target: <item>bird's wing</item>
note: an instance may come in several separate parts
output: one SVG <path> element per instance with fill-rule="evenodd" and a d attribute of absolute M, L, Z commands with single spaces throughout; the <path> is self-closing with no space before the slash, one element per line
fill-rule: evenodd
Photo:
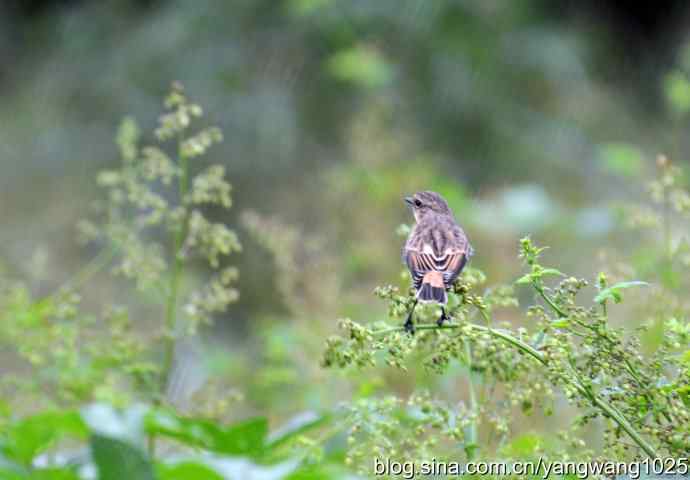
<path fill-rule="evenodd" d="M 439 257 L 427 249 L 421 252 L 407 248 L 404 252 L 405 261 L 411 273 L 414 286 L 417 290 L 420 287 L 424 274 L 430 271 L 442 272 L 445 286 L 450 286 L 461 272 L 467 262 L 468 255 L 465 250 L 453 250 L 449 249 Z"/>
<path fill-rule="evenodd" d="M 444 272 L 444 282 L 446 286 L 452 285 L 464 268 L 469 258 L 468 252 L 462 251 L 458 251 L 458 252 L 447 255 L 447 266 Z"/>
<path fill-rule="evenodd" d="M 403 252 L 404 260 L 407 265 L 411 275 L 413 283 L 415 289 L 419 289 L 423 278 L 424 274 L 430 270 L 427 266 L 424 256 L 416 250 L 406 249 Z"/>

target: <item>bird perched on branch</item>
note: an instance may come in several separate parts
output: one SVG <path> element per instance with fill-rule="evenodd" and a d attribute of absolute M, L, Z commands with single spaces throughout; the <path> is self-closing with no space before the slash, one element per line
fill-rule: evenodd
<path fill-rule="evenodd" d="M 427 303 L 434 302 L 440 304 L 442 313 L 438 321 L 439 327 L 447 318 L 445 307 L 447 300 L 447 291 L 461 272 L 473 254 L 473 250 L 463 230 L 457 223 L 447 203 L 438 193 L 424 190 L 404 199 L 412 209 L 416 222 L 402 250 L 403 261 L 409 268 L 416 293 L 415 301 L 404 325 L 407 332 L 414 333 L 414 326 L 412 320 L 413 313 L 418 302 Z"/>

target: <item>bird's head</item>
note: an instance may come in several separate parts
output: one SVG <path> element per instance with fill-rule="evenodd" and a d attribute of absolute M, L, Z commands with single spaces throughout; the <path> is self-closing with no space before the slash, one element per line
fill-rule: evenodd
<path fill-rule="evenodd" d="M 411 207 L 416 221 L 418 221 L 431 215 L 443 215 L 452 216 L 452 212 L 447 203 L 438 193 L 430 191 L 423 191 L 404 198 L 405 202 Z"/>

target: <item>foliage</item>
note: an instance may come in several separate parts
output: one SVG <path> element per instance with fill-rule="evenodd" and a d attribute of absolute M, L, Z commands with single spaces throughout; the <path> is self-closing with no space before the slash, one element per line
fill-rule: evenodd
<path fill-rule="evenodd" d="M 546 416 L 554 412 L 554 391 L 559 391 L 581 411 L 571 427 L 580 428 L 598 419 L 603 419 L 605 444 L 599 458 L 633 459 L 645 456 L 680 456 L 690 448 L 690 403 L 686 394 L 689 380 L 685 353 L 689 348 L 688 323 L 674 318 L 666 320 L 661 344 L 651 357 L 645 356 L 641 348 L 640 333 L 632 334 L 610 324 L 607 306 L 608 302 L 621 303 L 621 289 L 648 285 L 644 282 L 626 282 L 610 285 L 605 274 L 599 276 L 597 287 L 600 291 L 590 306 L 581 306 L 577 298 L 588 283 L 544 266 L 539 262 L 544 249 L 535 246 L 529 238 L 523 238 L 519 253 L 529 271 L 515 283 L 530 285 L 541 302 L 528 308 L 526 314 L 532 325 L 531 329 L 494 326 L 490 318 L 496 306 L 515 303 L 512 297 L 489 292 L 483 296 L 475 293 L 478 274 L 470 268 L 454 284 L 448 310 L 453 323 L 439 326 L 432 320 L 438 317 L 439 311 L 428 311 L 418 317 L 417 334 L 410 337 L 402 327 L 378 323 L 363 325 L 346 319 L 339 322 L 346 335 L 328 338 L 323 360 L 323 366 L 339 368 L 368 368 L 380 362 L 405 370 L 410 363 L 421 363 L 429 371 L 443 375 L 456 361 L 467 367 L 471 394 L 469 406 L 462 401 L 458 408 L 436 407 L 433 399 L 425 401 L 421 416 L 414 413 L 418 401 L 414 395 L 404 409 L 398 399 L 363 401 L 353 407 L 351 459 L 364 471 L 370 471 L 373 457 L 362 452 L 373 451 L 387 458 L 403 455 L 430 461 L 425 429 L 435 429 L 429 440 L 436 442 L 445 434 L 452 440 L 442 451 L 452 457 L 454 443 L 460 443 L 469 459 L 475 458 L 477 448 L 482 457 L 501 454 L 505 436 L 509 431 L 510 410 L 501 415 L 497 407 L 502 404 L 519 407 L 528 416 L 540 409 Z M 393 287 L 377 289 L 377 294 L 388 301 L 391 318 L 402 318 L 414 302 L 413 292 L 400 293 Z M 472 386 L 474 375 L 481 375 L 482 385 L 498 383 L 505 385 L 504 397 L 489 395 L 478 402 Z M 568 447 L 555 453 L 555 458 L 586 454 L 584 442 L 574 437 Z M 552 287 L 546 283 L 553 276 L 566 277 Z M 477 429 L 482 429 L 487 440 L 479 446 Z M 472 321 L 477 316 L 483 323 Z"/>
<path fill-rule="evenodd" d="M 232 401 L 228 386 L 209 380 L 207 395 L 195 396 L 193 411 L 206 412 L 204 416 L 190 414 L 177 406 L 169 391 L 175 375 L 176 346 L 193 335 L 237 298 L 235 269 L 226 265 L 226 257 L 242 248 L 234 231 L 211 216 L 231 206 L 231 187 L 224 178 L 223 167 L 196 165 L 197 158 L 222 137 L 214 126 L 189 134 L 193 120 L 201 117 L 201 108 L 187 99 L 180 85 L 174 85 L 155 133 L 158 143 L 141 147 L 139 128 L 131 118 L 124 121 L 116 138 L 123 162 L 119 169 L 102 172 L 97 181 L 106 191 L 106 203 L 96 205 L 96 221 L 82 221 L 79 226 L 82 240 L 99 245 L 103 252 L 53 294 L 35 298 L 23 282 L 2 277 L 2 346 L 20 363 L 25 375 L 5 376 L 0 384 L 7 402 L 0 402 L 0 478 L 35 478 L 58 479 L 95 478 L 107 479 L 276 478 L 336 478 L 343 472 L 341 463 L 330 460 L 339 450 L 324 454 L 322 443 L 314 444 L 304 435 L 331 425 L 331 417 L 307 411 L 271 432 L 265 416 L 227 423 Z M 290 300 L 305 296 L 303 289 L 312 289 L 314 298 L 320 298 L 328 283 L 297 285 L 291 282 L 302 247 L 294 240 L 287 251 L 283 240 L 296 237 L 288 227 L 247 211 L 244 225 L 274 253 L 280 273 L 285 301 L 295 313 L 307 313 L 308 307 Z M 134 281 L 138 293 L 151 302 L 156 320 L 144 320 L 125 306 L 107 304 L 104 314 L 96 317 L 81 306 L 79 291 L 89 285 L 94 275 L 109 267 L 115 275 Z M 306 246 L 309 255 L 321 255 L 318 241 Z M 169 155 L 163 145 L 170 140 L 176 144 L 175 155 Z"/>
<path fill-rule="evenodd" d="M 247 293 L 282 307 L 252 318 L 259 338 L 232 351 L 184 409 L 170 393 L 179 369 L 176 358 L 181 347 L 237 299 L 237 271 L 226 258 L 242 249 L 236 231 L 218 220 L 233 204 L 223 166 L 204 164 L 203 156 L 223 137 L 218 127 L 200 127 L 202 110 L 174 84 L 151 145 L 141 141 L 139 127 L 132 119 L 124 120 L 117 137 L 122 164 L 97 176 L 107 200 L 96 208 L 94 221 L 80 222 L 81 238 L 103 252 L 65 284 L 49 295 L 36 295 L 26 282 L 3 276 L 0 288 L 0 341 L 5 359 L 16 364 L 16 373 L 0 379 L 0 475 L 10 478 L 213 478 L 339 478 L 355 471 L 369 476 L 374 458 L 472 460 L 476 459 L 625 460 L 655 456 L 678 456 L 690 450 L 690 374 L 687 290 L 690 247 L 685 233 L 690 202 L 683 169 L 660 155 L 647 200 L 619 209 L 624 225 L 640 231 L 640 255 L 601 262 L 595 282 L 567 275 L 545 263 L 547 251 L 525 236 L 518 251 L 526 270 L 512 285 L 488 285 L 486 273 L 468 267 L 449 293 L 452 322 L 438 327 L 438 306 L 418 306 L 416 335 L 407 335 L 401 325 L 414 300 L 407 272 L 395 276 L 398 283 L 377 288 L 374 294 L 386 304 L 378 309 L 362 301 L 363 278 L 391 246 L 380 238 L 394 217 L 363 216 L 351 200 L 397 210 L 400 190 L 423 182 L 444 193 L 463 217 L 471 201 L 437 166 L 405 166 L 388 158 L 405 155 L 410 144 L 380 135 L 365 144 L 354 140 L 351 146 L 361 164 L 335 166 L 321 177 L 329 187 L 324 203 L 347 219 L 340 228 L 362 231 L 359 243 L 339 230 L 315 233 L 311 226 L 293 226 L 284 218 L 244 210 L 239 221 L 260 249 L 253 261 L 270 270 L 275 281 Z M 375 91 L 397 81 L 401 69 L 389 62 L 386 49 L 355 43 L 327 56 L 326 70 L 337 82 Z M 120 299 L 108 300 L 97 314 L 80 300 L 96 274 L 109 266 L 116 277 L 131 280 L 146 306 L 137 308 Z M 602 151 L 607 172 L 624 176 L 627 182 L 645 173 L 645 160 L 640 148 L 610 143 Z M 331 329 L 323 320 L 342 310 L 372 320 L 360 323 L 345 318 L 337 324 L 346 333 L 329 337 L 322 353 L 322 340 Z M 383 132 L 388 108 L 374 105 L 361 117 L 366 132 Z M 573 421 L 540 435 L 524 423 L 556 422 L 561 412 L 578 412 Z M 331 2 L 292 2 L 293 13 L 303 19 Z M 683 87 L 669 83 L 668 96 L 679 116 L 685 112 Z M 641 328 L 620 328 L 620 317 L 641 317 Z M 252 399 L 249 408 L 234 408 L 235 395 Z M 523 311 L 516 308 L 527 293 L 537 300 Z M 587 442 L 601 437 L 602 450 Z M 312 408 L 294 417 L 295 408 Z M 640 296 L 648 302 L 634 310 Z M 375 169 L 367 165 L 376 156 Z"/>
<path fill-rule="evenodd" d="M 298 437 L 324 424 L 329 419 L 321 417 L 284 428 L 269 435 L 266 418 L 258 418 L 227 426 L 201 418 L 183 417 L 168 410 L 135 406 L 120 412 L 105 404 L 94 404 L 77 411 L 46 412 L 12 422 L 0 439 L 0 477 L 12 479 L 63 479 L 94 478 L 87 473 L 96 469 L 99 479 L 117 479 L 128 478 L 135 480 L 161 479 L 236 478 L 299 478 L 303 474 L 319 474 L 312 465 L 302 465 L 286 456 Z M 154 459 L 143 449 L 144 441 L 159 441 L 166 438 L 170 444 L 167 453 Z M 64 449 L 75 442 L 88 442 L 88 451 Z"/>

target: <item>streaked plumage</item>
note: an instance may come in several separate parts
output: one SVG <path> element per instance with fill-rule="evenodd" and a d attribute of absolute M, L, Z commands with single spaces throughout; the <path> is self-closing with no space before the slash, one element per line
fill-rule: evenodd
<path fill-rule="evenodd" d="M 402 250 L 403 260 L 409 268 L 418 301 L 440 303 L 443 307 L 447 302 L 447 291 L 461 272 L 472 255 L 473 250 L 463 230 L 457 223 L 445 200 L 437 192 L 425 191 L 404 199 L 412 207 L 416 222 Z M 411 329 L 411 311 L 406 326 Z M 445 321 L 445 309 L 439 322 Z"/>

